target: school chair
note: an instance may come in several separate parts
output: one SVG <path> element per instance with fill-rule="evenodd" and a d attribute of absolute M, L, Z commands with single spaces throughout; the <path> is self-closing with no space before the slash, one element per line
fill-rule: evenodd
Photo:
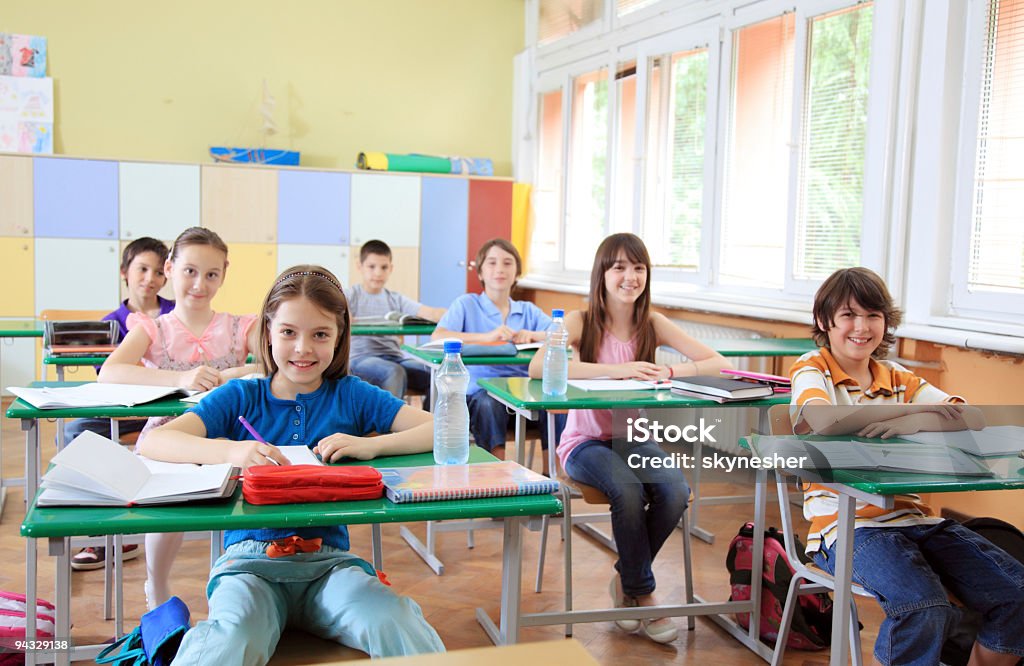
<path fill-rule="evenodd" d="M 572 526 L 574 521 L 571 502 L 574 496 L 582 498 L 585 503 L 599 505 L 610 505 L 610 499 L 597 488 L 584 484 L 569 477 L 561 468 L 556 454 L 557 442 L 549 441 L 548 457 L 549 461 L 549 469 L 559 481 L 563 513 L 562 534 L 565 542 L 563 563 L 565 580 L 564 591 L 565 613 L 573 611 L 572 590 Z M 696 603 L 693 580 L 688 510 L 683 512 L 681 528 L 683 551 L 684 588 L 687 605 Z M 546 548 L 548 520 L 548 515 L 542 518 L 542 531 L 535 591 L 540 592 Z M 554 414 L 548 412 L 548 432 L 554 432 Z M 695 627 L 695 616 L 689 615 L 687 619 L 687 628 L 692 631 Z M 606 537 L 609 543 L 601 543 L 617 553 L 613 539 Z M 565 624 L 565 637 L 572 637 L 572 624 Z M 691 489 L 688 506 L 693 504 L 694 497 Z M 598 515 L 606 515 L 610 517 L 610 513 L 606 512 Z"/>
<path fill-rule="evenodd" d="M 788 591 L 773 655 L 772 666 L 777 666 L 782 663 L 791 624 L 799 596 L 805 594 L 834 591 L 834 580 L 831 575 L 815 566 L 802 563 L 797 555 L 795 545 L 796 539 L 790 507 L 790 495 L 785 472 L 776 468 L 776 481 L 781 523 L 787 557 L 795 571 Z M 794 435 L 788 405 L 772 405 L 769 410 L 770 430 L 772 435 Z M 854 666 L 862 666 L 863 658 L 860 642 L 858 614 L 855 599 L 851 598 L 850 635 L 851 659 Z M 855 583 L 851 586 L 854 594 L 874 598 L 861 586 Z"/>

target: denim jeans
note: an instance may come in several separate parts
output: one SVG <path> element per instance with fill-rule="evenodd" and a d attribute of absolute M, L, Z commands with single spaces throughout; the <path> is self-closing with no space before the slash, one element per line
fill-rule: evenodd
<path fill-rule="evenodd" d="M 614 449 L 609 441 L 589 440 L 574 448 L 566 462 L 565 471 L 572 479 L 597 488 L 610 499 L 612 532 L 618 549 L 619 559 L 615 566 L 620 574 L 623 592 L 631 596 L 651 594 L 656 588 L 651 564 L 666 540 L 677 526 L 688 503 L 689 487 L 681 471 L 677 469 L 653 468 L 648 465 L 636 470 L 628 464 L 625 456 L 637 454 L 642 461 L 669 457 L 657 444 L 647 443 L 619 451 Z"/>
<path fill-rule="evenodd" d="M 408 388 L 418 393 L 429 394 L 430 371 L 421 363 L 401 356 L 364 356 L 350 361 L 350 373 L 365 381 L 389 392 L 402 400 Z"/>
<path fill-rule="evenodd" d="M 418 604 L 410 598 L 398 595 L 371 573 L 373 567 L 350 553 L 326 546 L 314 553 L 302 553 L 271 559 L 264 554 L 269 543 L 249 540 L 231 544 L 215 565 L 207 589 L 209 604 L 208 618 L 196 624 L 185 636 L 173 663 L 179 666 L 262 666 L 268 662 L 286 625 L 295 626 L 322 638 L 361 650 L 375 657 L 441 652 L 445 649 L 435 630 L 426 621 Z"/>
<path fill-rule="evenodd" d="M 1024 565 L 976 533 L 951 520 L 936 524 L 886 528 L 859 528 L 854 531 L 853 579 L 876 597 L 885 612 L 873 653 L 881 664 L 913 665 L 938 665 L 943 641 L 960 617 L 947 598 L 947 588 L 966 606 L 980 612 L 984 619 L 976 641 L 992 651 L 1024 656 Z M 835 544 L 817 553 L 813 558 L 822 569 L 834 574 L 835 549 Z"/>
<path fill-rule="evenodd" d="M 489 451 L 506 443 L 510 415 L 504 405 L 492 397 L 484 390 L 479 390 L 467 397 L 470 420 L 470 431 L 477 446 Z M 543 450 L 547 450 L 550 437 L 547 431 L 547 412 L 542 409 L 539 413 L 539 426 Z M 561 414 L 555 416 L 555 441 L 557 442 L 565 426 L 566 416 Z"/>

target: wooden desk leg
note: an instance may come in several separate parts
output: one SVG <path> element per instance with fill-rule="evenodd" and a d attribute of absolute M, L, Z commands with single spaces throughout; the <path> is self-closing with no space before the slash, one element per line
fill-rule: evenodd
<path fill-rule="evenodd" d="M 846 666 L 850 645 L 849 641 L 850 603 L 852 592 L 852 564 L 855 510 L 855 498 L 840 492 L 838 498 L 839 506 L 835 552 L 836 562 L 834 579 L 835 593 L 833 612 L 830 666 Z"/>

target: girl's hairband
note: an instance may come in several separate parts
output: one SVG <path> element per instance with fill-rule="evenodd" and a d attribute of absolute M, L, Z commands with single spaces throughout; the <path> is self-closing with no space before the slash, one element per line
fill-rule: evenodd
<path fill-rule="evenodd" d="M 275 285 L 276 286 L 288 279 L 298 276 L 316 276 L 325 279 L 341 291 L 343 291 L 341 285 L 329 275 L 320 272 L 312 271 L 303 271 L 299 272 L 295 272 L 289 273 L 280 278 Z"/>

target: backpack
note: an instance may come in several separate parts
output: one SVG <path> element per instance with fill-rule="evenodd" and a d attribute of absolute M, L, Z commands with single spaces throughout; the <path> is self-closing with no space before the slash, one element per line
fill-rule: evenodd
<path fill-rule="evenodd" d="M 960 618 L 943 645 L 941 656 L 942 663 L 952 666 L 965 666 L 968 662 L 976 636 L 981 627 L 981 615 L 976 611 L 966 608 L 960 608 Z M 995 518 L 983 517 L 967 520 L 961 524 L 984 537 L 1019 561 L 1024 563 L 1024 533 L 1011 524 Z"/>
<path fill-rule="evenodd" d="M 17 639 L 24 639 L 26 635 L 27 620 L 26 613 L 26 596 L 22 594 L 0 591 L 0 642 L 7 647 L 12 647 Z M 54 606 L 45 600 L 37 598 L 36 613 L 36 635 L 40 638 L 52 638 L 54 631 Z M 24 652 L 13 650 L 0 650 L 0 666 L 13 666 L 25 663 Z"/>
<path fill-rule="evenodd" d="M 784 536 L 773 527 L 765 531 L 761 611 L 759 634 L 763 642 L 774 645 L 778 637 L 785 603 L 794 570 L 786 555 Z M 804 650 L 820 650 L 829 646 L 831 641 L 832 601 L 827 593 L 813 593 L 799 596 L 786 643 L 786 647 Z M 750 600 L 750 594 L 753 542 L 753 523 L 746 523 L 730 543 L 726 563 L 730 576 L 731 593 L 729 601 Z M 749 627 L 749 613 L 736 613 L 736 620 L 744 629 Z M 796 539 L 796 551 L 802 562 L 809 563 L 802 544 Z"/>

